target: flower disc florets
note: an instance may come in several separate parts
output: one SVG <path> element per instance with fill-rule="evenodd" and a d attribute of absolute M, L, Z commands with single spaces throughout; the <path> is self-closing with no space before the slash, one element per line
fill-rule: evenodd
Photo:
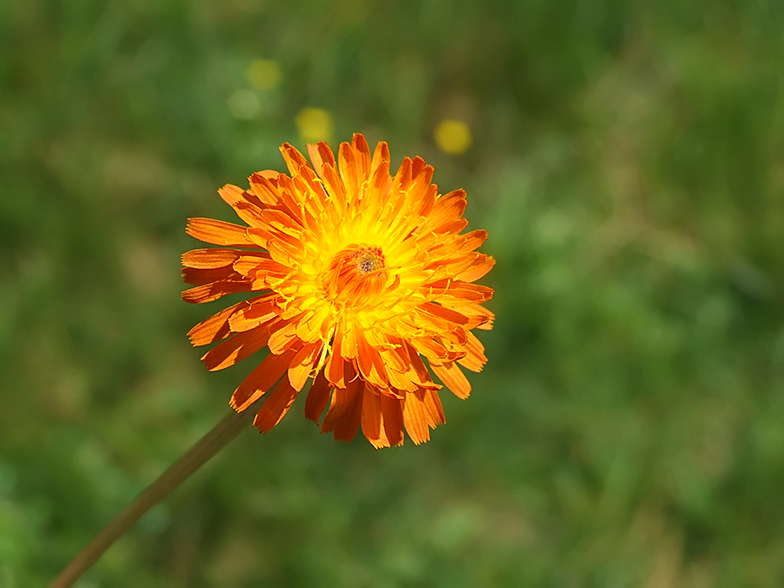
<path fill-rule="evenodd" d="M 355 135 L 352 144 L 341 144 L 337 163 L 326 143 L 308 147 L 312 165 L 290 144 L 280 147 L 291 176 L 267 170 L 250 176 L 250 191 L 229 184 L 218 192 L 248 226 L 207 219 L 189 219 L 188 234 L 222 248 L 194 250 L 183 255 L 183 278 L 195 286 L 182 294 L 186 302 L 209 302 L 230 293 L 253 292 L 254 297 L 227 308 L 193 328 L 189 334 L 195 346 L 225 340 L 202 357 L 209 370 L 220 370 L 268 346 L 270 353 L 236 390 L 230 404 L 240 412 L 271 390 L 253 424 L 265 433 L 281 420 L 309 378 L 313 377 L 305 407 L 306 416 L 317 423 L 326 409 L 321 432 L 333 431 L 336 439 L 349 441 L 361 425 L 364 434 L 376 448 L 402 444 L 404 429 L 416 444 L 429 440 L 429 429 L 445 421 L 438 391 L 426 365 L 457 397 L 466 398 L 471 388 L 459 366 L 479 372 L 486 361 L 481 344 L 470 330 L 491 328 L 493 314 L 480 305 L 492 296 L 492 289 L 472 283 L 492 269 L 494 259 L 475 251 L 487 237 L 483 230 L 460 234 L 468 223 L 462 216 L 467 199 L 462 189 L 441 196 L 431 181 L 433 169 L 420 158 L 405 158 L 395 176 L 390 176 L 388 145 L 380 143 L 372 156 L 362 135 Z"/>
<path fill-rule="evenodd" d="M 359 272 L 362 276 L 385 269 L 385 260 L 381 247 L 359 247 L 354 253 L 352 258 Z"/>

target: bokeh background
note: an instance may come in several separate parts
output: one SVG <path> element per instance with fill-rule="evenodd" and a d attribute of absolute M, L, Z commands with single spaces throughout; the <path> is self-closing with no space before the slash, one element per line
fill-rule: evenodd
<path fill-rule="evenodd" d="M 406 155 L 423 154 L 443 192 L 462 187 L 468 191 L 470 228 L 486 228 L 497 267 L 483 282 L 495 288 L 496 328 L 481 335 L 491 360 L 466 402 L 444 395 L 447 422 L 425 446 L 376 451 L 362 438 L 340 445 L 303 418 L 301 398 L 281 424 L 265 437 L 250 429 L 145 518 L 101 559 L 80 587 L 371 587 L 490 586 L 698 588 L 784 586 L 784 4 L 776 0 L 735 1 L 519 0 L 280 2 L 269 0 L 0 0 L 0 587 L 44 586 L 121 508 L 225 414 L 230 393 L 252 365 L 208 375 L 184 333 L 224 303 L 195 308 L 180 301 L 179 254 L 198 244 L 183 233 L 187 216 L 233 217 L 215 190 L 263 168 L 285 169 L 277 145 L 327 138 L 335 145 L 357 131 L 391 144 L 394 166 Z"/>

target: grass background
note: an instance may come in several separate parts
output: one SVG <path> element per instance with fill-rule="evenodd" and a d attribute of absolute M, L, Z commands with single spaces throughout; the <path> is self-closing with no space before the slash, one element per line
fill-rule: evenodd
<path fill-rule="evenodd" d="M 207 375 L 184 333 L 220 305 L 192 307 L 179 301 L 179 254 L 197 245 L 183 233 L 187 216 L 233 217 L 214 190 L 262 168 L 285 169 L 276 145 L 297 139 L 296 114 L 307 106 L 330 113 L 336 142 L 362 130 L 371 142 L 389 140 L 395 165 L 406 155 L 422 154 L 434 167 L 441 190 L 467 189 L 471 227 L 490 230 L 484 248 L 499 264 L 484 282 L 495 288 L 496 330 L 481 334 L 491 360 L 467 402 L 444 396 L 448 421 L 425 446 L 376 451 L 362 439 L 338 445 L 302 417 L 302 401 L 264 438 L 250 429 L 118 542 L 83 580 L 81 587 L 429 586 L 674 587 L 781 586 L 784 577 L 784 6 L 778 0 L 732 1 L 519 0 L 283 2 L 244 0 L 0 0 L 0 587 L 43 586 L 128 502 L 223 415 L 231 391 L 252 365 Z M 473 131 L 474 145 L 462 156 L 439 152 L 432 131 L 445 116 L 464 120 Z M 245 72 L 260 57 L 278 62 L 283 80 L 272 90 L 252 90 Z M 256 95 L 253 117 L 238 120 L 229 106 L 237 90 Z"/>

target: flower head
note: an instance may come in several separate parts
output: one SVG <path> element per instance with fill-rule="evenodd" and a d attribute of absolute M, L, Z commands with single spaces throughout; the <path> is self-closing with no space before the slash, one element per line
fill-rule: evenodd
<path fill-rule="evenodd" d="M 460 189 L 441 196 L 431 180 L 433 171 L 420 157 L 404 159 L 396 174 L 390 177 L 388 144 L 380 142 L 372 155 L 362 134 L 355 134 L 351 144 L 341 143 L 337 161 L 326 143 L 308 146 L 312 166 L 291 144 L 280 147 L 291 176 L 269 170 L 251 175 L 249 191 L 229 184 L 218 192 L 248 226 L 201 218 L 189 219 L 187 233 L 221 248 L 197 249 L 183 255 L 183 277 L 193 287 L 183 293 L 183 300 L 194 303 L 210 302 L 230 293 L 251 292 L 254 297 L 228 307 L 194 327 L 188 334 L 194 346 L 222 341 L 201 358 L 209 370 L 221 370 L 268 346 L 269 353 L 234 392 L 230 405 L 240 412 L 270 391 L 253 424 L 265 433 L 279 422 L 312 376 L 304 411 L 317 424 L 326 409 L 321 432 L 333 432 L 336 440 L 351 441 L 359 427 L 375 447 L 401 445 L 404 429 L 416 445 L 429 440 L 429 429 L 445 422 L 438 389 L 425 362 L 444 385 L 460 398 L 467 398 L 471 386 L 459 366 L 479 372 L 487 360 L 472 329 L 491 329 L 493 314 L 480 305 L 492 297 L 492 289 L 473 283 L 493 268 L 493 258 L 475 251 L 487 238 L 484 230 L 461 233 L 468 223 L 462 218 L 467 195 Z"/>

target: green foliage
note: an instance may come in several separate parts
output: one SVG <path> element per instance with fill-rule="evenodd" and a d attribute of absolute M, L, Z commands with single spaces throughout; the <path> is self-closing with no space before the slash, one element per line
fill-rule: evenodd
<path fill-rule="evenodd" d="M 496 330 L 481 334 L 491 359 L 468 401 L 444 398 L 447 421 L 425 446 L 377 451 L 360 439 L 338 445 L 302 417 L 302 399 L 282 423 L 264 438 L 250 430 L 149 515 L 103 557 L 80 586 L 134 587 L 379 586 L 751 587 L 784 585 L 784 69 L 784 9 L 780 2 L 655 2 L 547 0 L 348 2 L 0 0 L 0 587 L 43 586 L 128 502 L 223 415 L 230 393 L 252 365 L 207 375 L 183 334 L 223 303 L 194 308 L 179 301 L 179 254 L 196 244 L 183 233 L 187 216 L 233 217 L 214 190 L 260 169 L 284 167 L 276 146 L 297 139 L 296 115 L 306 105 L 330 112 L 338 141 L 358 131 L 390 142 L 394 162 L 418 152 L 434 165 L 441 190 L 468 189 L 470 226 L 491 232 L 485 248 L 499 263 L 485 281 L 495 289 Z M 463 119 L 473 131 L 473 147 L 461 157 L 440 153 L 431 135 L 444 117 Z M 250 86 L 246 71 L 257 58 L 279 63 L 281 85 L 261 91 Z"/>

